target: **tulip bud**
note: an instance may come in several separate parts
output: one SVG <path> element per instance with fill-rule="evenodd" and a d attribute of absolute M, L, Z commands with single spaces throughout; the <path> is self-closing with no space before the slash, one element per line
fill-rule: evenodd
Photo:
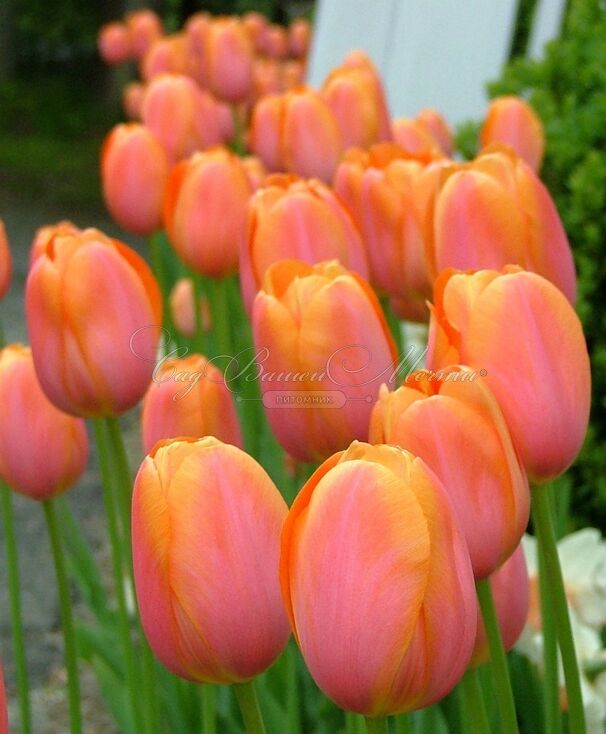
<path fill-rule="evenodd" d="M 371 417 L 369 439 L 371 443 L 387 443 L 397 445 L 422 458 L 442 482 L 458 515 L 467 543 L 475 577 L 479 580 L 490 575 L 508 558 L 519 544 L 529 520 L 530 496 L 527 480 L 516 453 L 499 405 L 479 374 L 467 368 L 455 366 L 434 373 L 421 369 L 409 375 L 404 386 L 391 393 L 383 386 Z"/>
<path fill-rule="evenodd" d="M 274 433 L 285 450 L 301 461 L 317 461 L 348 445 L 353 439 L 367 437 L 370 414 L 381 383 L 389 379 L 397 358 L 396 349 L 376 296 L 366 282 L 334 261 L 311 266 L 299 261 L 286 260 L 275 264 L 266 271 L 262 289 L 256 296 L 252 314 L 253 335 L 261 371 L 259 376 L 267 418 Z"/>
<path fill-rule="evenodd" d="M 366 64 L 353 66 L 346 64 L 333 70 L 324 82 L 321 93 L 338 121 L 344 149 L 354 146 L 367 147 L 375 143 L 392 139 L 389 117 L 385 95 L 380 78 L 369 58 Z"/>
<path fill-rule="evenodd" d="M 157 39 L 146 52 L 140 63 L 140 74 L 144 82 L 151 82 L 155 77 L 165 74 L 173 74 L 191 76 L 192 66 L 192 60 L 191 49 L 186 35 L 181 33 Z"/>
<path fill-rule="evenodd" d="M 38 383 L 30 349 L 18 344 L 12 344 L 0 351 L 0 410 L 3 418 L 0 424 L 0 476 L 13 490 L 32 499 L 41 501 L 50 499 L 71 487 L 85 470 L 88 457 L 88 440 L 84 422 L 60 411 L 49 401 Z"/>
<path fill-rule="evenodd" d="M 164 205 L 164 222 L 171 243 L 181 258 L 192 268 L 198 272 L 213 277 L 221 277 L 237 271 L 240 241 L 245 231 L 247 205 L 253 189 L 245 168 L 238 157 L 226 149 L 216 148 L 195 155 L 177 165 L 170 174 Z"/>
<path fill-rule="evenodd" d="M 252 115 L 248 144 L 252 152 L 259 156 L 269 172 L 291 172 L 304 177 L 316 177 L 330 183 L 343 148 L 343 142 L 336 117 L 319 93 L 304 87 L 279 95 L 270 95 L 262 99 L 255 105 Z"/>
<path fill-rule="evenodd" d="M 196 331 L 196 320 L 194 308 L 194 286 L 191 278 L 181 278 L 175 284 L 169 296 L 169 302 L 172 320 L 175 326 L 181 333 L 190 338 L 194 338 Z M 211 328 L 211 318 L 208 300 L 205 296 L 201 296 L 198 306 L 200 313 L 200 321 L 203 333 L 208 333 Z"/>
<path fill-rule="evenodd" d="M 297 18 L 290 23 L 288 34 L 289 38 L 289 49 L 292 56 L 299 59 L 305 59 L 308 53 L 310 45 L 312 32 L 311 25 L 307 19 L 303 18 Z"/>
<path fill-rule="evenodd" d="M 240 267 L 242 291 L 245 305 L 249 312 L 266 270 L 271 264 L 283 259 L 299 259 L 310 264 L 335 259 L 348 268 L 367 278 L 368 270 L 365 252 L 360 234 L 345 206 L 327 186 L 316 180 L 304 181 L 288 176 L 271 176 L 265 181 L 265 185 L 250 198 L 246 235 L 242 242 L 240 257 Z"/>
<path fill-rule="evenodd" d="M 564 472 L 577 456 L 583 442 L 588 422 L 590 402 L 590 371 L 588 354 L 580 321 L 564 295 L 551 283 L 538 275 L 510 265 L 500 272 L 486 270 L 470 273 L 448 270 L 436 279 L 429 333 L 427 367 L 438 370 L 454 362 L 485 370 L 484 380 L 495 396 L 506 419 L 514 445 L 531 481 L 535 483 L 549 480 Z"/>
<path fill-rule="evenodd" d="M 223 442 L 243 447 L 241 431 L 232 395 L 221 372 L 202 355 L 194 354 L 184 358 L 168 358 L 156 367 L 152 382 L 144 399 L 141 422 L 144 451 L 148 454 L 159 440 L 188 436 L 195 437 L 214 436 Z"/>
<path fill-rule="evenodd" d="M 145 86 L 138 82 L 129 82 L 124 88 L 122 94 L 122 104 L 125 115 L 129 120 L 140 121 L 142 117 L 143 100 L 145 95 Z"/>
<path fill-rule="evenodd" d="M 133 496 L 133 558 L 137 599 L 144 631 L 155 655 L 173 673 L 189 680 L 211 683 L 242 683 L 258 675 L 271 665 L 285 647 L 289 636 L 288 624 L 281 601 L 278 578 L 280 531 L 288 509 L 277 489 L 260 465 L 238 448 L 209 437 L 200 440 L 186 439 L 159 443 L 144 460 L 135 481 Z"/>
<path fill-rule="evenodd" d="M 420 459 L 399 448 L 354 442 L 349 449 L 330 458 L 314 473 L 297 497 L 283 526 L 280 571 L 282 591 L 293 631 L 309 670 L 319 687 L 342 708 L 369 716 L 387 715 L 424 707 L 442 698 L 455 686 L 468 664 L 476 635 L 476 603 L 469 555 L 443 487 Z"/>
<path fill-rule="evenodd" d="M 159 288 L 148 266 L 138 254 L 119 241 L 111 239 L 94 228 L 75 233 L 55 235 L 33 264 L 26 285 L 26 311 L 28 328 L 37 375 L 43 390 L 55 405 L 66 412 L 83 417 L 115 415 L 130 409 L 141 399 L 150 382 L 158 341 L 158 328 L 162 322 L 162 306 Z"/>
<path fill-rule="evenodd" d="M 392 121 L 392 127 L 393 137 L 396 143 L 400 146 L 408 153 L 417 157 L 421 160 L 426 163 L 442 158 L 444 154 L 439 143 L 426 125 L 415 119 L 402 117 Z"/>
<path fill-rule="evenodd" d="M 425 193 L 429 178 L 437 179 L 439 172 L 430 170 L 393 143 L 374 146 L 368 151 L 352 149 L 344 157 L 335 174 L 334 189 L 347 205 L 362 234 L 369 260 L 371 284 L 398 301 L 398 313 L 408 320 L 427 321 L 428 313 L 425 303 L 432 291 L 425 255 L 425 223 L 428 197 Z"/>
<path fill-rule="evenodd" d="M 12 258 L 4 223 L 0 218 L 0 300 L 4 299 L 10 288 L 12 277 Z"/>
<path fill-rule="evenodd" d="M 104 198 L 109 211 L 116 221 L 125 229 L 138 235 L 149 235 L 161 226 L 162 216 L 162 202 L 168 174 L 168 161 L 165 151 L 148 127 L 136 123 L 116 125 L 108 135 L 104 142 L 101 154 L 101 175 Z"/>
<path fill-rule="evenodd" d="M 250 156 L 245 156 L 240 159 L 245 169 L 254 191 L 256 191 L 261 186 L 267 175 L 267 173 L 260 159 L 255 156 L 249 155 Z"/>
<path fill-rule="evenodd" d="M 490 576 L 489 580 L 504 647 L 506 651 L 511 650 L 518 640 L 524 628 L 528 617 L 530 596 L 528 575 L 523 548 L 520 544 L 509 559 L 497 570 Z M 474 667 L 489 661 L 489 650 L 481 610 L 478 604 L 477 615 L 477 633 L 475 646 L 470 666 Z"/>
<path fill-rule="evenodd" d="M 517 264 L 550 280 L 574 303 L 576 296 L 576 278 L 573 257 L 563 226 L 548 191 L 528 165 L 510 151 L 494 150 L 483 153 L 471 163 L 450 167 L 436 195 L 433 210 L 432 238 L 428 243 L 428 265 L 433 276 L 450 267 L 461 269 L 499 269 L 509 264 Z"/>
<path fill-rule="evenodd" d="M 140 60 L 156 40 L 160 38 L 163 34 L 162 24 L 160 19 L 156 13 L 149 9 L 144 9 L 135 11 L 126 16 L 126 23 L 130 32 L 134 57 Z"/>
<path fill-rule="evenodd" d="M 543 126 L 540 119 L 529 104 L 519 97 L 513 96 L 502 96 L 494 99 L 489 106 L 480 134 L 480 140 L 482 147 L 495 143 L 501 143 L 509 145 L 535 172 L 539 170 L 543 157 L 545 144 Z"/>
<path fill-rule="evenodd" d="M 69 220 L 63 220 L 53 225 L 44 225 L 36 230 L 31 246 L 29 256 L 29 270 L 31 268 L 40 255 L 44 254 L 51 240 L 56 236 L 76 235 L 82 231 Z"/>
<path fill-rule="evenodd" d="M 262 42 L 262 52 L 271 58 L 279 60 L 285 59 L 288 54 L 289 42 L 289 38 L 285 28 L 277 24 L 266 25 L 263 33 Z"/>
<path fill-rule="evenodd" d="M 132 52 L 132 45 L 129 31 L 126 25 L 120 22 L 111 22 L 102 26 L 98 34 L 98 46 L 100 55 L 104 62 L 112 65 L 125 63 L 131 58 Z"/>
<path fill-rule="evenodd" d="M 263 14 L 253 11 L 251 11 L 242 16 L 242 21 L 256 52 L 262 52 L 263 37 L 268 24 L 267 18 Z"/>
<path fill-rule="evenodd" d="M 205 68 L 207 72 L 207 82 L 211 92 L 219 98 L 231 103 L 238 103 L 246 100 L 252 88 L 253 47 L 245 27 L 237 16 L 215 18 L 209 26 L 205 46 Z"/>
<path fill-rule="evenodd" d="M 433 109 L 428 108 L 422 110 L 417 116 L 416 120 L 435 140 L 444 155 L 450 157 L 453 152 L 453 136 L 452 131 L 444 118 L 440 113 Z"/>

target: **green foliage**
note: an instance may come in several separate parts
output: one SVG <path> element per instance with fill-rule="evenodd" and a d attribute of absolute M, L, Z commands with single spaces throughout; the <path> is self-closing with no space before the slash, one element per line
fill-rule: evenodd
<path fill-rule="evenodd" d="M 546 156 L 541 175 L 552 194 L 565 225 L 573 249 L 579 277 L 578 313 L 583 322 L 592 361 L 593 375 L 593 400 L 591 425 L 583 452 L 571 472 L 574 489 L 572 495 L 573 513 L 580 524 L 599 525 L 604 530 L 606 525 L 606 312 L 602 307 L 606 284 L 606 267 L 604 253 L 606 245 L 606 6 L 598 0 L 571 0 L 566 25 L 561 38 L 548 45 L 544 59 L 536 62 L 517 58 L 505 71 L 501 80 L 490 85 L 491 95 L 516 94 L 526 97 L 539 114 L 545 126 L 547 142 Z"/>

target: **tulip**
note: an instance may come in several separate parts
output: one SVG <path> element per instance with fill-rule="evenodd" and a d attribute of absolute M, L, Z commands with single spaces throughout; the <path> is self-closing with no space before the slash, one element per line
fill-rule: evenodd
<path fill-rule="evenodd" d="M 285 91 L 293 90 L 303 84 L 305 80 L 306 68 L 304 63 L 297 59 L 290 59 L 281 63 L 282 85 L 282 89 Z"/>
<path fill-rule="evenodd" d="M 223 148 L 215 148 L 195 155 L 177 165 L 170 174 L 164 205 L 164 222 L 171 243 L 179 255 L 188 265 L 199 273 L 218 278 L 238 270 L 239 244 L 245 233 L 247 203 L 253 192 L 253 188 L 244 166 L 236 155 Z"/>
<path fill-rule="evenodd" d="M 191 278 L 181 278 L 175 284 L 171 291 L 169 298 L 169 303 L 172 320 L 175 326 L 181 333 L 190 338 L 194 338 L 196 331 L 196 321 L 194 307 L 194 286 Z M 201 296 L 199 304 L 200 316 L 200 321 L 203 333 L 209 333 L 211 326 L 211 320 L 208 300 L 205 296 Z"/>
<path fill-rule="evenodd" d="M 60 411 L 49 401 L 38 383 L 30 349 L 18 344 L 11 344 L 0 351 L 0 410 L 3 417 L 0 427 L 0 476 L 12 489 L 32 499 L 42 501 L 47 500 L 63 492 L 73 485 L 85 470 L 88 457 L 88 440 L 84 422 Z"/>
<path fill-rule="evenodd" d="M 521 98 L 514 96 L 502 96 L 493 100 L 488 109 L 480 134 L 480 143 L 484 147 L 494 143 L 501 143 L 509 145 L 535 172 L 539 170 L 543 157 L 545 145 L 543 126 L 540 119 L 528 103 Z"/>
<path fill-rule="evenodd" d="M 573 258 L 563 226 L 548 191 L 528 165 L 510 151 L 494 150 L 483 153 L 472 163 L 451 167 L 435 197 L 431 240 L 428 244 L 428 265 L 433 276 L 450 267 L 465 269 L 499 269 L 508 264 L 517 264 L 550 280 L 574 303 L 576 296 L 576 279 Z"/>
<path fill-rule="evenodd" d="M 189 680 L 211 683 L 239 683 L 250 680 L 271 665 L 285 647 L 290 632 L 281 600 L 278 578 L 280 531 L 288 509 L 277 489 L 260 465 L 240 449 L 208 437 L 198 440 L 190 439 L 162 442 L 145 458 L 136 477 L 133 495 L 133 556 L 136 591 L 144 631 L 155 655 L 173 673 Z"/>
<path fill-rule="evenodd" d="M 409 375 L 404 386 L 391 393 L 383 386 L 371 417 L 369 442 L 395 444 L 422 458 L 442 482 L 452 501 L 466 539 L 475 577 L 479 579 L 489 576 L 508 558 L 519 544 L 529 520 L 530 496 L 527 479 L 515 452 L 509 432 L 498 404 L 479 373 L 457 365 L 435 374 L 421 369 Z"/>
<path fill-rule="evenodd" d="M 344 148 L 355 146 L 367 147 L 375 143 L 392 139 L 388 110 L 382 83 L 369 58 L 366 64 L 356 65 L 345 64 L 333 70 L 324 82 L 321 93 L 337 120 L 341 134 Z"/>
<path fill-rule="evenodd" d="M 157 39 L 146 52 L 140 63 L 140 74 L 144 82 L 151 82 L 155 77 L 165 74 L 172 74 L 192 76 L 192 54 L 186 34 L 181 33 Z"/>
<path fill-rule="evenodd" d="M 253 333 L 260 372 L 259 376 L 267 418 L 280 444 L 295 458 L 305 462 L 320 460 L 345 447 L 354 439 L 367 437 L 370 413 L 381 383 L 388 379 L 397 357 L 395 346 L 376 296 L 364 280 L 334 261 L 313 266 L 291 260 L 276 263 L 266 271 L 262 290 L 256 295 L 252 317 Z"/>
<path fill-rule="evenodd" d="M 125 115 L 128 119 L 138 121 L 142 119 L 142 113 L 143 101 L 145 93 L 145 86 L 138 82 L 130 82 L 123 87 L 122 98 L 122 104 Z"/>
<path fill-rule="evenodd" d="M 312 32 L 311 25 L 307 19 L 303 18 L 297 18 L 291 22 L 288 30 L 289 44 L 289 49 L 292 56 L 299 59 L 305 59 L 308 53 L 310 45 Z"/>
<path fill-rule="evenodd" d="M 410 154 L 417 156 L 419 159 L 426 163 L 442 158 L 444 155 L 440 144 L 425 124 L 416 119 L 403 117 L 393 120 L 392 125 L 393 138 L 395 142 Z"/>
<path fill-rule="evenodd" d="M 191 54 L 192 77 L 204 88 L 208 86 L 208 71 L 206 67 L 205 50 L 210 27 L 212 23 L 212 16 L 206 12 L 198 12 L 190 16 L 186 22 L 185 29 Z"/>
<path fill-rule="evenodd" d="M 529 580 L 523 548 L 520 544 L 509 559 L 496 571 L 492 574 L 489 580 L 504 647 L 506 651 L 511 650 L 519 639 L 524 629 L 529 611 L 530 595 Z M 480 609 L 478 604 L 477 617 L 477 633 L 473 656 L 470 665 L 475 667 L 489 660 L 489 652 L 485 629 Z"/>
<path fill-rule="evenodd" d="M 268 24 L 267 19 L 264 15 L 258 12 L 251 11 L 242 16 L 242 22 L 247 32 L 256 52 L 262 52 L 263 37 Z"/>
<path fill-rule="evenodd" d="M 267 175 L 265 168 L 259 158 L 250 155 L 240 158 L 241 162 L 244 167 L 254 191 L 256 191 L 262 184 Z"/>
<path fill-rule="evenodd" d="M 36 230 L 30 249 L 29 258 L 29 270 L 39 256 L 44 254 L 51 240 L 56 236 L 75 235 L 81 232 L 79 228 L 69 220 L 64 220 L 52 225 L 44 225 Z"/>
<path fill-rule="evenodd" d="M 285 90 L 284 89 L 282 67 L 281 63 L 277 60 L 265 57 L 258 57 L 254 59 L 253 68 L 253 78 L 251 96 L 252 100 L 255 102 L 269 95 L 275 95 Z"/>
<path fill-rule="evenodd" d="M 431 295 L 431 283 L 425 258 L 425 222 L 430 192 L 438 184 L 441 168 L 437 163 L 428 168 L 393 143 L 374 146 L 368 151 L 353 148 L 344 157 L 335 174 L 334 189 L 346 204 L 362 234 L 369 260 L 371 284 L 397 301 L 397 313 L 408 320 L 423 321 L 428 319 L 426 301 Z"/>
<path fill-rule="evenodd" d="M 289 46 L 289 37 L 285 28 L 276 24 L 266 25 L 263 33 L 262 40 L 262 52 L 271 58 L 279 60 L 285 59 L 288 54 Z"/>
<path fill-rule="evenodd" d="M 425 108 L 417 115 L 416 120 L 434 139 L 438 144 L 443 154 L 448 157 L 452 156 L 453 150 L 453 133 L 446 121 L 440 113 L 435 110 L 430 108 Z"/>
<path fill-rule="evenodd" d="M 246 29 L 241 20 L 236 16 L 215 18 L 209 26 L 204 50 L 205 54 L 204 62 L 207 75 L 207 82 L 211 92 L 219 98 L 231 103 L 237 103 L 244 102 L 250 94 L 252 87 L 253 47 Z"/>
<path fill-rule="evenodd" d="M 468 665 L 476 633 L 476 606 L 472 573 L 465 543 L 442 485 L 421 460 L 401 448 L 354 443 L 348 449 L 330 458 L 314 473 L 297 497 L 283 527 L 280 572 L 283 595 L 293 631 L 309 670 L 319 687 L 342 708 L 369 716 L 387 715 L 424 707 L 442 698 L 454 687 Z"/>
<path fill-rule="evenodd" d="M 202 355 L 194 354 L 184 358 L 168 358 L 156 367 L 151 385 L 144 399 L 141 420 L 144 451 L 148 454 L 159 440 L 183 436 L 202 437 L 211 435 L 226 443 L 243 447 L 242 436 L 233 399 L 222 373 Z"/>
<path fill-rule="evenodd" d="M 343 142 L 336 117 L 319 93 L 305 87 L 301 87 L 280 95 L 270 95 L 260 100 L 254 107 L 249 133 L 248 146 L 252 152 L 259 156 L 268 170 L 272 172 L 291 172 L 304 177 L 316 177 L 330 183 L 343 148 Z"/>
<path fill-rule="evenodd" d="M 26 283 L 26 315 L 34 362 L 42 389 L 58 408 L 74 415 L 98 417 L 116 415 L 133 407 L 143 396 L 150 382 L 158 343 L 158 328 L 162 322 L 162 308 L 159 288 L 144 260 L 130 248 L 94 229 L 87 229 L 75 234 L 56 234 L 32 266 Z"/>
<path fill-rule="evenodd" d="M 187 76 L 166 74 L 155 78 L 147 87 L 143 101 L 142 116 L 144 124 L 151 130 L 167 152 L 170 160 L 174 162 L 190 155 L 197 150 L 217 145 L 229 139 L 233 131 L 230 121 L 226 120 L 224 108 L 208 93 L 200 90 L 195 82 Z"/>
<path fill-rule="evenodd" d="M 283 259 L 299 259 L 311 264 L 336 258 L 346 267 L 367 278 L 368 272 L 366 257 L 360 234 L 345 206 L 327 186 L 316 180 L 304 181 L 288 176 L 270 176 L 250 200 L 246 235 L 241 244 L 240 265 L 242 291 L 245 304 L 249 312 L 266 270 L 271 264 Z"/>
<path fill-rule="evenodd" d="M 573 462 L 581 447 L 588 423 L 590 400 L 590 371 L 587 350 L 580 321 L 564 295 L 551 283 L 538 275 L 510 265 L 500 272 L 486 270 L 470 273 L 447 270 L 437 278 L 434 290 L 434 304 L 431 310 L 427 366 L 434 371 L 452 363 L 464 364 L 486 371 L 485 382 L 495 395 L 507 422 L 514 445 L 532 483 L 542 482 L 558 476 Z"/>
<path fill-rule="evenodd" d="M 131 13 L 126 16 L 126 23 L 131 35 L 132 47 L 135 58 L 142 59 L 145 54 L 155 41 L 163 35 L 162 22 L 156 13 L 149 9 L 142 9 Z"/>
<path fill-rule="evenodd" d="M 101 154 L 101 174 L 104 199 L 111 214 L 124 229 L 139 235 L 150 235 L 161 226 L 162 216 L 162 202 L 167 179 L 169 166 L 166 153 L 152 132 L 146 127 L 137 123 L 116 125 L 108 135 L 104 142 Z"/>
<path fill-rule="evenodd" d="M 12 277 L 12 258 L 7 236 L 3 220 L 0 218 L 0 301 L 5 297 L 10 288 Z"/>
<path fill-rule="evenodd" d="M 120 22 L 111 22 L 102 26 L 98 35 L 98 46 L 100 55 L 104 62 L 112 65 L 125 63 L 132 57 L 132 45 L 129 30 L 125 24 Z"/>

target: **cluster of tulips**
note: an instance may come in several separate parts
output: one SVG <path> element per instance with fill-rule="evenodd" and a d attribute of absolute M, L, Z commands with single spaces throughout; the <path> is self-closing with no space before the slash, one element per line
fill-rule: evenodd
<path fill-rule="evenodd" d="M 482 149 L 470 163 L 453 160 L 451 132 L 437 111 L 391 121 L 380 77 L 367 56 L 353 51 L 317 91 L 298 83 L 309 40 L 309 26 L 299 20 L 286 31 L 255 15 L 225 18 L 194 15 L 181 33 L 164 37 L 157 17 L 145 10 L 101 30 L 100 49 L 110 63 L 138 58 L 144 83 L 128 94 L 128 112 L 141 120 L 112 129 L 101 152 L 101 176 L 107 208 L 124 230 L 149 236 L 152 266 L 124 243 L 66 221 L 38 230 L 31 252 L 24 304 L 31 347 L 7 345 L 0 354 L 0 476 L 11 489 L 43 503 L 55 562 L 63 624 L 72 734 L 82 731 L 78 677 L 79 636 L 75 634 L 64 555 L 104 634 L 98 647 L 115 646 L 113 673 L 125 681 L 112 708 L 123 732 L 139 733 L 240 730 L 213 684 L 232 687 L 248 733 L 261 733 L 272 708 L 276 731 L 357 731 L 358 718 L 336 714 L 331 729 L 320 729 L 299 703 L 306 673 L 289 638 L 293 635 L 307 669 L 322 692 L 345 711 L 363 715 L 369 732 L 408 731 L 408 713 L 459 698 L 458 732 L 519 731 L 506 656 L 526 624 L 530 590 L 521 542 L 531 515 L 538 546 L 540 618 L 544 636 L 544 731 L 559 733 L 564 708 L 571 734 L 585 732 L 580 680 L 554 534 L 551 481 L 567 470 L 581 449 L 590 413 L 590 367 L 582 328 L 574 310 L 576 279 L 572 255 L 556 208 L 537 174 L 543 153 L 542 125 L 523 99 L 505 97 L 491 103 L 481 133 Z M 109 598 L 62 493 L 77 482 L 88 462 L 87 418 L 94 428 L 111 546 L 113 595 Z M 15 543 L 8 489 L 2 489 L 22 732 L 31 731 Z M 117 418 L 141 403 L 141 435 L 145 454 L 133 484 Z M 402 320 L 428 323 L 427 348 L 419 354 L 403 343 Z M 4 231 L 0 239 L 0 293 L 10 284 L 10 256 Z M 191 706 L 192 686 L 177 679 L 205 684 L 202 712 Z M 486 698 L 481 672 L 488 664 L 497 705 Z M 565 675 L 565 694 L 558 673 L 559 658 Z"/>

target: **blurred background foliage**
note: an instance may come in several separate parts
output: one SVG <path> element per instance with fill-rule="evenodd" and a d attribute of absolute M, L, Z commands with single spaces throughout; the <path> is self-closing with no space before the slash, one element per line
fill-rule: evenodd
<path fill-rule="evenodd" d="M 591 428 L 581 457 L 571 471 L 573 507 L 577 525 L 590 524 L 606 530 L 606 311 L 602 306 L 602 294 L 606 293 L 606 268 L 603 254 L 606 243 L 606 3 L 601 0 L 569 0 L 562 37 L 548 45 L 544 58 L 538 61 L 526 60 L 525 51 L 536 0 L 520 0 L 516 33 L 512 41 L 511 61 L 500 79 L 488 85 L 491 96 L 513 93 L 525 96 L 538 112 L 546 128 L 547 152 L 541 175 L 555 199 L 573 246 L 579 277 L 579 310 L 587 336 L 593 364 L 594 393 Z M 111 126 L 121 118 L 116 72 L 102 65 L 96 51 L 96 34 L 100 25 L 142 5 L 138 0 L 105 0 L 99 3 L 77 0 L 0 0 L 0 196 L 6 190 L 28 202 L 37 196 L 57 206 L 64 216 L 101 206 L 97 169 L 100 143 Z M 312 0 L 158 0 L 147 4 L 160 13 L 170 31 L 180 26 L 184 19 L 197 10 L 225 13 L 258 10 L 281 23 L 312 8 Z M 468 157 L 476 152 L 478 121 L 462 126 L 458 132 L 459 150 Z"/>

